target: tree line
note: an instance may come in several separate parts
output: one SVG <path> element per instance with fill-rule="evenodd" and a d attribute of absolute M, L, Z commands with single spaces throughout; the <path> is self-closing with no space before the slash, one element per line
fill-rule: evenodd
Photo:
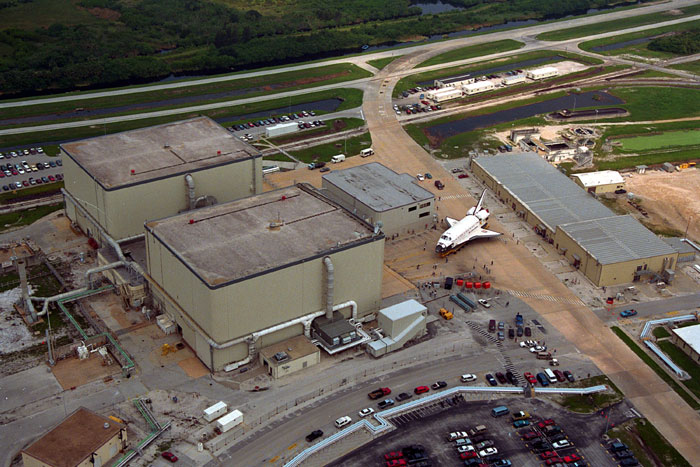
<path fill-rule="evenodd" d="M 311 59 L 357 50 L 364 44 L 381 44 L 399 41 L 409 37 L 443 34 L 468 28 L 523 19 L 542 19 L 580 13 L 612 4 L 614 0 L 450 0 L 462 9 L 436 15 L 424 15 L 407 0 L 346 0 L 339 2 L 324 0 L 290 1 L 287 8 L 273 14 L 253 9 L 245 11 L 207 0 L 82 0 L 79 5 L 87 10 L 97 8 L 111 11 L 116 19 L 98 19 L 84 24 L 68 25 L 57 23 L 45 28 L 25 29 L 7 28 L 0 31 L 0 98 L 49 92 L 154 81 L 172 74 L 208 74 Z M 32 0 L 0 0 L 12 5 Z"/>
<path fill-rule="evenodd" d="M 653 40 L 647 45 L 648 49 L 656 51 L 668 52 L 680 55 L 690 55 L 700 53 L 700 29 L 693 29 L 684 32 L 667 35 Z"/>

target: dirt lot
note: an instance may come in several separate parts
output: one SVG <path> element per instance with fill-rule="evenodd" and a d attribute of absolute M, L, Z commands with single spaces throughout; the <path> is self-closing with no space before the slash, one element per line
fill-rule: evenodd
<path fill-rule="evenodd" d="M 636 174 L 626 180 L 626 189 L 643 200 L 642 206 L 646 209 L 649 214 L 648 222 L 665 229 L 671 228 L 684 233 L 688 227 L 688 237 L 695 241 L 700 241 L 700 170 L 692 169 L 687 169 L 681 172 L 669 173 L 658 170 L 652 171 L 642 175 Z"/>

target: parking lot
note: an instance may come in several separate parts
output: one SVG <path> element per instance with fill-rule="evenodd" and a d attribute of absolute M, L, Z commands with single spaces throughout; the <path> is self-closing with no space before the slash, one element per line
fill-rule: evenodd
<path fill-rule="evenodd" d="M 63 180 L 62 159 L 54 157 L 47 156 L 41 147 L 33 148 L 17 149 L 0 153 L 0 185 L 5 192 L 24 189 L 33 186 L 59 182 Z"/>
<path fill-rule="evenodd" d="M 332 466 L 354 465 L 375 466 L 387 466 L 387 461 L 384 456 L 391 452 L 397 453 L 410 446 L 420 445 L 424 447 L 428 462 L 423 464 L 435 466 L 465 465 L 465 460 L 460 458 L 456 441 L 449 441 L 450 432 L 466 432 L 475 448 L 481 443 L 482 451 L 492 444 L 497 452 L 480 460 L 491 466 L 505 465 L 522 466 L 547 465 L 541 454 L 555 452 L 563 464 L 565 456 L 569 456 L 569 465 L 614 466 L 618 464 L 602 443 L 601 437 L 609 426 L 618 424 L 633 415 L 624 401 L 618 405 L 608 419 L 598 414 L 584 415 L 569 412 L 544 400 L 517 397 L 475 402 L 455 400 L 421 409 L 397 417 L 392 421 L 399 427 L 330 464 Z M 527 420 L 529 425 L 523 428 L 513 428 L 513 414 L 518 411 L 525 411 L 531 416 Z M 492 409 L 498 406 L 509 407 L 509 413 L 496 418 L 492 416 Z M 569 446 L 552 450 L 553 439 L 568 442 Z M 474 435 L 468 432 L 478 425 L 485 425 L 487 431 Z M 537 433 L 537 437 L 527 440 L 522 439 L 527 432 Z M 542 440 L 542 448 L 535 447 L 537 440 Z M 476 457 L 469 455 L 462 457 L 479 458 L 478 452 Z"/>

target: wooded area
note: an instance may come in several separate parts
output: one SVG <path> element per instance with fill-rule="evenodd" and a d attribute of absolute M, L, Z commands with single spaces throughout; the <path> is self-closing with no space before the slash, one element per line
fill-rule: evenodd
<path fill-rule="evenodd" d="M 617 1 L 611 0 L 450 0 L 451 4 L 465 8 L 436 15 L 421 15 L 421 10 L 406 0 L 345 0 L 341 2 L 329 2 L 325 0 L 293 0 L 276 2 L 286 8 L 273 14 L 252 9 L 244 11 L 210 0 L 82 0 L 76 3 L 66 0 L 51 0 L 63 3 L 83 15 L 89 12 L 93 20 L 76 24 L 48 23 L 41 27 L 13 27 L 12 22 L 2 23 L 0 34 L 0 97 L 13 97 L 48 92 L 149 82 L 175 74 L 211 74 L 319 58 L 362 49 L 362 45 L 388 43 L 522 19 L 546 19 L 585 12 L 590 8 L 600 8 Z M 0 16 L 26 14 L 26 24 L 42 19 L 40 0 L 0 0 Z"/>
<path fill-rule="evenodd" d="M 655 39 L 648 44 L 648 49 L 658 51 L 668 52 L 680 55 L 688 55 L 695 54 L 700 52 L 700 29 L 694 29 L 680 33 L 668 35 Z"/>

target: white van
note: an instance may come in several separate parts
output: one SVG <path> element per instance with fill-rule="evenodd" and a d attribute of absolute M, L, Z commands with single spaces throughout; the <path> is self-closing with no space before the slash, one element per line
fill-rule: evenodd
<path fill-rule="evenodd" d="M 351 417 L 347 416 L 342 416 L 344 417 L 341 417 L 335 421 L 335 427 L 340 428 L 350 423 L 351 421 Z"/>
<path fill-rule="evenodd" d="M 367 149 L 362 149 L 360 153 L 361 157 L 366 157 L 370 156 L 374 154 L 374 152 L 372 148 L 365 148 Z"/>
<path fill-rule="evenodd" d="M 340 154 L 338 155 L 332 156 L 331 161 L 333 163 L 339 163 L 345 160 L 346 156 L 344 154 Z"/>
<path fill-rule="evenodd" d="M 557 379 L 554 373 L 551 369 L 547 368 L 545 368 L 544 371 L 545 374 L 550 383 L 556 383 L 557 381 Z"/>

